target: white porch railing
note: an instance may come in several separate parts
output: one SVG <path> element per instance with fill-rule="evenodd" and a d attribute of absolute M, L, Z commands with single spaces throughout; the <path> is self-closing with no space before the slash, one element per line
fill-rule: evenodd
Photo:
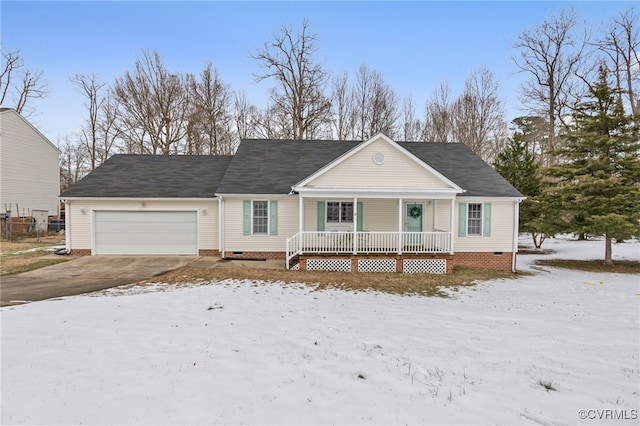
<path fill-rule="evenodd" d="M 451 253 L 452 232 L 329 232 L 303 231 L 286 240 L 286 261 L 288 269 L 291 260 L 296 256 L 304 254 L 339 254 L 343 253 L 360 254 L 383 253 Z"/>

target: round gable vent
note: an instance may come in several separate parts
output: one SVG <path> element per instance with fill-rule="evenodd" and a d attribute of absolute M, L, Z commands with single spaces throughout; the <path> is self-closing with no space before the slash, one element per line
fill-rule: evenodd
<path fill-rule="evenodd" d="M 373 156 L 373 162 L 378 165 L 382 165 L 385 161 L 385 157 L 384 153 L 380 152 L 376 152 Z"/>

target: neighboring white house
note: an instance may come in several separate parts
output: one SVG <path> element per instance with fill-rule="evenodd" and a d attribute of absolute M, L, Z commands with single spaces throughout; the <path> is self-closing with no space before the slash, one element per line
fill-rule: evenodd
<path fill-rule="evenodd" d="M 262 258 L 281 259 L 290 268 L 356 271 L 447 272 L 458 265 L 505 270 L 514 270 L 517 245 L 519 204 L 523 196 L 466 146 L 458 143 L 396 142 L 380 134 L 365 141 L 282 141 L 243 140 L 234 156 L 165 156 L 115 155 L 59 197 L 66 203 L 67 248 L 74 254 L 159 254 L 214 255 L 232 259 Z"/>
<path fill-rule="evenodd" d="M 46 210 L 50 216 L 59 215 L 59 205 L 58 196 L 60 189 L 59 149 L 30 123 L 13 109 L 4 108 L 0 110 L 0 212 L 11 210 L 14 217 L 33 210 Z"/>

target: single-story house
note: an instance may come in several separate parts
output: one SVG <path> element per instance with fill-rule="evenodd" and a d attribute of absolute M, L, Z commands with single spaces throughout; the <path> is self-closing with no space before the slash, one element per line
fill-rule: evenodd
<path fill-rule="evenodd" d="M 8 108 L 0 108 L 0 212 L 4 213 L 11 212 L 12 216 L 29 216 L 35 210 L 48 211 L 47 216 L 54 216 L 59 214 L 59 206 L 58 195 L 60 191 L 60 154 L 58 148 L 27 120 L 14 109 Z"/>
<path fill-rule="evenodd" d="M 280 259 L 290 268 L 305 270 L 381 271 L 446 273 L 457 265 L 514 271 L 517 248 L 519 204 L 524 197 L 466 146 L 458 143 L 395 142 L 381 133 L 365 141 L 310 141 L 242 140 L 234 156 L 169 156 L 115 155 L 60 196 L 66 205 L 66 245 L 72 254 L 99 255 L 132 254 L 165 255 L 211 255 L 234 259 L 260 258 Z"/>

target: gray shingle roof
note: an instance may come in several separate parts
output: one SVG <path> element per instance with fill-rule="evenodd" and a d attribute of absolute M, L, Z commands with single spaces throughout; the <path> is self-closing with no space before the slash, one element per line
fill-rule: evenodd
<path fill-rule="evenodd" d="M 61 198 L 84 197 L 143 198 L 213 198 L 219 183 L 232 157 L 228 156 L 193 156 L 127 155 L 114 155 L 77 183 L 61 194 Z"/>
<path fill-rule="evenodd" d="M 361 142 L 269 140 L 244 140 L 239 146 L 218 188 L 218 193 L 227 194 L 286 194 L 290 192 L 292 186 L 332 161 Z"/>
<path fill-rule="evenodd" d="M 218 188 L 218 193 L 227 194 L 288 194 L 293 186 L 362 142 L 354 141 L 316 141 L 246 140 L 241 143 Z M 456 143 L 399 142 L 399 145 L 406 149 L 465 190 L 464 196 L 509 197 L 521 197 L 521 194 L 464 144 Z"/>
<path fill-rule="evenodd" d="M 521 193 L 505 180 L 502 176 L 486 163 L 468 147 L 461 143 L 435 143 L 413 142 L 403 142 L 399 144 L 466 191 L 461 196 L 496 197 L 524 197 Z"/>
<path fill-rule="evenodd" d="M 319 141 L 243 140 L 234 156 L 185 156 L 115 155 L 79 182 L 63 193 L 61 197 L 166 198 L 213 198 L 215 193 L 224 194 L 289 194 L 291 187 L 358 145 L 362 141 Z M 401 146 L 445 176 L 466 191 L 462 196 L 495 197 L 521 197 L 522 195 L 464 144 L 450 143 L 398 142 Z"/>

